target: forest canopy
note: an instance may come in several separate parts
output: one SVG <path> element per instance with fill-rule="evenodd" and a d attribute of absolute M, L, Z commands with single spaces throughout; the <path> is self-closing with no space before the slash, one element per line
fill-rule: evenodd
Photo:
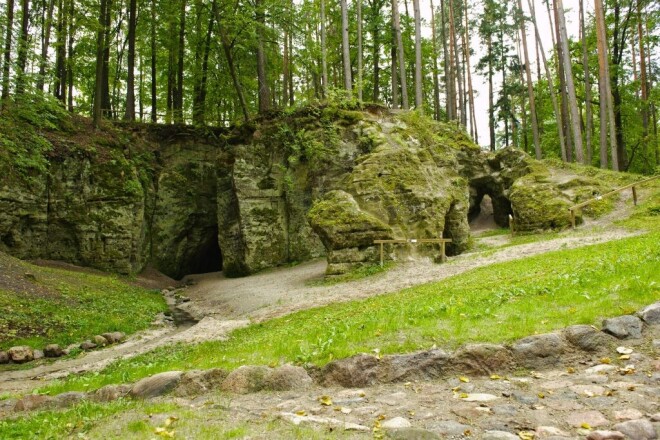
<path fill-rule="evenodd" d="M 540 158 L 552 157 L 618 170 L 655 173 L 660 163 L 657 104 L 660 97 L 660 60 L 657 56 L 660 39 L 660 4 L 652 0 L 581 0 L 565 5 L 562 0 L 432 0 L 422 9 L 419 0 L 359 0 L 332 2 L 321 0 L 7 0 L 0 5 L 0 79 L 2 112 L 41 99 L 55 99 L 70 112 L 92 117 L 98 126 L 102 119 L 225 126 L 271 110 L 284 110 L 320 100 L 381 103 L 394 108 L 413 108 L 439 120 L 454 121 L 464 127 L 474 140 L 493 150 L 507 146 L 519 147 Z M 475 74 L 486 78 L 488 108 L 475 105 Z M 579 34 L 572 38 L 567 30 L 566 6 L 579 15 Z M 542 42 L 539 20 L 551 24 L 551 45 Z M 488 133 L 478 133 L 478 118 L 488 117 Z"/>

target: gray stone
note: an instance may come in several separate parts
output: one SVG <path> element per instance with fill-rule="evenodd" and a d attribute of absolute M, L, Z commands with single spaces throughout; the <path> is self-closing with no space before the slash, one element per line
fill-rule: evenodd
<path fill-rule="evenodd" d="M 52 397 L 44 395 L 27 395 L 17 401 L 14 407 L 14 411 L 30 411 L 47 408 L 53 407 L 55 403 L 55 399 Z"/>
<path fill-rule="evenodd" d="M 83 342 L 80 345 L 80 349 L 85 350 L 91 350 L 96 348 L 97 346 L 98 345 L 88 340 Z"/>
<path fill-rule="evenodd" d="M 25 363 L 34 360 L 34 353 L 32 348 L 28 346 L 17 346 L 11 347 L 8 351 L 8 355 L 12 362 L 17 363 Z"/>
<path fill-rule="evenodd" d="M 527 405 L 531 405 L 537 403 L 539 399 L 537 396 L 528 394 L 521 392 L 513 392 L 512 394 L 512 398 L 521 403 Z"/>
<path fill-rule="evenodd" d="M 113 344 L 121 342 L 125 338 L 125 334 L 122 332 L 110 332 L 106 333 L 101 334 L 108 342 L 108 343 Z"/>
<path fill-rule="evenodd" d="M 123 384 L 121 385 L 107 385 L 95 391 L 92 396 L 92 400 L 99 402 L 109 402 L 128 396 L 131 390 L 132 386 Z"/>
<path fill-rule="evenodd" d="M 226 379 L 228 372 L 221 369 L 212 369 L 208 370 L 196 370 L 185 372 L 173 392 L 174 395 L 181 397 L 186 397 L 198 395 L 206 393 L 220 386 L 222 382 Z"/>
<path fill-rule="evenodd" d="M 652 423 L 647 420 L 631 420 L 614 425 L 614 429 L 623 433 L 632 440 L 652 440 L 657 439 L 657 433 Z"/>
<path fill-rule="evenodd" d="M 650 305 L 638 312 L 639 317 L 646 323 L 649 325 L 660 325 L 660 301 Z"/>
<path fill-rule="evenodd" d="M 151 376 L 138 381 L 132 388 L 130 392 L 131 397 L 146 399 L 163 395 L 175 388 L 184 373 L 180 371 L 170 371 Z"/>
<path fill-rule="evenodd" d="M 109 344 L 110 343 L 106 337 L 99 335 L 95 335 L 92 340 L 94 344 L 95 344 L 100 347 L 103 347 Z"/>
<path fill-rule="evenodd" d="M 304 390 L 310 388 L 313 383 L 312 379 L 304 368 L 290 365 L 284 365 L 282 366 L 270 371 L 264 380 L 264 389 L 268 390 L 277 391 Z"/>
<path fill-rule="evenodd" d="M 642 337 L 642 321 L 635 316 L 628 315 L 603 320 L 603 331 L 620 339 L 638 339 Z"/>
<path fill-rule="evenodd" d="M 10 359 L 9 354 L 5 351 L 0 351 L 0 364 L 4 364 L 9 363 Z"/>
<path fill-rule="evenodd" d="M 391 419 L 383 421 L 380 426 L 384 429 L 392 429 L 409 428 L 413 425 L 406 419 L 402 417 L 396 417 Z"/>
<path fill-rule="evenodd" d="M 471 427 L 452 420 L 447 421 L 443 421 L 432 424 L 430 428 L 434 431 L 438 433 L 443 436 L 456 436 L 463 435 L 466 431 L 471 430 Z"/>
<path fill-rule="evenodd" d="M 550 426 L 540 426 L 535 429 L 536 439 L 547 439 L 555 437 L 570 437 L 570 434 L 556 427 Z"/>
<path fill-rule="evenodd" d="M 63 356 L 63 349 L 57 344 L 50 344 L 45 347 L 43 351 L 45 356 L 51 358 L 55 358 Z"/>
<path fill-rule="evenodd" d="M 641 419 L 643 417 L 643 413 L 636 409 L 632 408 L 628 409 L 620 410 L 614 412 L 614 418 L 618 421 L 624 421 Z"/>
<path fill-rule="evenodd" d="M 519 365 L 529 368 L 540 368 L 552 366 L 558 364 L 561 359 L 561 355 L 567 350 L 567 346 L 559 334 L 555 333 L 549 333 L 527 337 L 517 341 L 513 344 L 512 349 L 515 359 Z"/>
<path fill-rule="evenodd" d="M 221 385 L 221 390 L 238 394 L 244 394 L 256 392 L 263 390 L 265 386 L 265 378 L 270 372 L 268 368 L 263 366 L 242 366 L 237 369 L 229 373 Z"/>
<path fill-rule="evenodd" d="M 324 367 L 322 371 L 322 381 L 324 385 L 339 385 L 348 388 L 356 388 L 373 385 L 377 383 L 377 379 L 379 360 L 374 356 L 363 354 L 331 362 Z"/>
<path fill-rule="evenodd" d="M 625 439 L 625 435 L 621 432 L 617 431 L 598 430 L 592 432 L 587 436 L 587 440 L 621 440 Z"/>
<path fill-rule="evenodd" d="M 566 421 L 568 424 L 574 427 L 580 427 L 584 424 L 588 424 L 591 428 L 609 425 L 609 421 L 605 418 L 603 414 L 598 411 L 587 411 L 585 412 L 575 412 L 568 415 Z"/>
<path fill-rule="evenodd" d="M 600 331 L 591 326 L 585 325 L 574 325 L 563 330 L 563 335 L 571 344 L 584 351 L 593 352 L 610 348 L 615 340 L 611 336 Z"/>
<path fill-rule="evenodd" d="M 36 360 L 43 359 L 45 356 L 43 351 L 38 349 L 35 349 L 33 352 L 33 359 Z"/>
<path fill-rule="evenodd" d="M 416 428 L 401 428 L 399 429 L 390 429 L 386 431 L 386 437 L 395 440 L 439 440 L 442 438 L 440 436 L 430 431 L 424 429 Z"/>
<path fill-rule="evenodd" d="M 518 436 L 508 432 L 504 431 L 487 431 L 482 435 L 482 440 L 521 440 Z"/>
<path fill-rule="evenodd" d="M 473 375 L 489 375 L 498 372 L 503 372 L 512 368 L 514 362 L 511 352 L 505 347 L 501 345 L 489 344 L 471 344 L 462 347 L 454 353 L 451 359 L 451 364 L 455 372 L 462 374 Z"/>
<path fill-rule="evenodd" d="M 88 394 L 81 392 L 66 392 L 55 396 L 55 403 L 54 403 L 57 408 L 67 408 L 73 406 L 82 401 L 88 399 Z"/>
<path fill-rule="evenodd" d="M 381 360 L 378 366 L 378 381 L 384 383 L 436 379 L 441 377 L 447 373 L 450 357 L 447 353 L 441 350 L 431 350 L 411 354 L 386 356 Z"/>
<path fill-rule="evenodd" d="M 504 416 L 511 417 L 515 416 L 518 412 L 518 409 L 513 405 L 496 405 L 491 407 L 491 411 L 496 415 L 501 417 Z"/>

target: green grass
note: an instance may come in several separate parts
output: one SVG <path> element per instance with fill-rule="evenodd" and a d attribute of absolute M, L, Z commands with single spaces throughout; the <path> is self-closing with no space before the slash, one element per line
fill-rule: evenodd
<path fill-rule="evenodd" d="M 647 235 L 576 249 L 559 251 L 521 260 L 488 266 L 439 282 L 413 287 L 394 294 L 307 310 L 234 331 L 228 341 L 165 347 L 135 358 L 116 362 L 100 372 L 75 377 L 40 390 L 54 394 L 71 390 L 91 390 L 110 383 L 130 382 L 155 373 L 169 370 L 220 367 L 231 369 L 244 364 L 274 365 L 285 362 L 309 363 L 323 365 L 331 360 L 377 349 L 382 353 L 399 353 L 431 348 L 434 344 L 451 349 L 467 342 L 504 342 L 536 333 L 549 331 L 573 324 L 600 324 L 600 318 L 631 312 L 660 298 L 660 230 Z"/>
<path fill-rule="evenodd" d="M 0 254 L 2 260 L 14 276 L 21 277 L 28 271 L 36 281 L 22 284 L 14 290 L 0 290 L 0 345 L 0 350 L 17 345 L 28 345 L 35 348 L 41 348 L 50 343 L 57 343 L 63 346 L 88 339 L 97 334 L 114 331 L 121 331 L 129 334 L 148 327 L 157 313 L 168 310 L 161 293 L 130 285 L 116 276 L 92 274 L 35 266 Z"/>
<path fill-rule="evenodd" d="M 361 266 L 341 275 L 323 278 L 324 279 L 310 281 L 307 285 L 314 286 L 328 286 L 335 285 L 347 282 L 360 280 L 366 278 L 385 273 L 396 265 L 394 261 L 385 261 L 382 267 L 379 263 Z"/>

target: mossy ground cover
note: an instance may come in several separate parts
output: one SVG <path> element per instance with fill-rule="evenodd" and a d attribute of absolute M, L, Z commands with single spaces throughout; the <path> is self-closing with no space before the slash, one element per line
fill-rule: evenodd
<path fill-rule="evenodd" d="M 164 300 L 158 291 L 151 291 L 135 286 L 116 276 L 37 266 L 16 259 L 0 253 L 0 308 L 3 312 L 0 316 L 0 350 L 17 345 L 28 345 L 38 349 L 49 343 L 57 343 L 63 346 L 90 338 L 97 334 L 114 331 L 121 331 L 129 334 L 148 327 L 157 313 L 167 310 Z M 15 366 L 4 366 L 1 368 L 15 368 Z"/>

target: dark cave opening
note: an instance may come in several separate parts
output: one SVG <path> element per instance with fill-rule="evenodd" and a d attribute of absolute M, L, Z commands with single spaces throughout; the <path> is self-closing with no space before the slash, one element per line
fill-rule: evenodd
<path fill-rule="evenodd" d="M 468 214 L 468 219 L 469 223 L 482 220 L 482 211 L 485 207 L 489 211 L 488 214 L 492 213 L 492 217 L 496 225 L 500 227 L 509 227 L 509 215 L 514 213 L 513 212 L 510 200 L 504 195 L 504 191 L 492 182 L 477 180 L 471 182 L 470 193 L 470 206 Z"/>
<path fill-rule="evenodd" d="M 188 275 L 208 273 L 221 271 L 223 268 L 223 260 L 222 253 L 218 241 L 218 228 L 215 226 L 205 233 L 204 240 L 200 244 L 196 251 L 192 254 L 187 262 L 184 275 Z"/>

